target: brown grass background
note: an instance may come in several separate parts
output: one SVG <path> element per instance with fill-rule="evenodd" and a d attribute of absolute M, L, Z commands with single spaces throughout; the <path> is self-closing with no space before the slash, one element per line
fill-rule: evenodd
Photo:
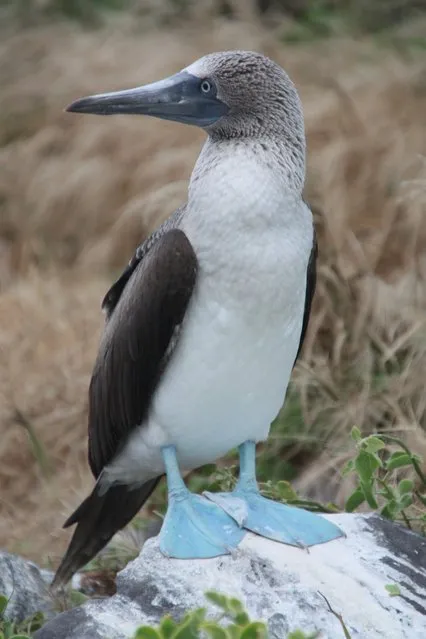
<path fill-rule="evenodd" d="M 320 443 L 306 465 L 301 465 L 297 485 L 304 493 L 342 503 L 351 483 L 340 481 L 339 471 L 349 452 L 348 432 L 355 423 L 367 433 L 380 428 L 402 435 L 419 455 L 426 452 L 426 328 L 426 63 L 424 51 L 407 55 L 364 38 L 337 38 L 295 46 L 283 45 L 273 29 L 256 24 L 249 15 L 233 21 L 196 19 L 173 28 L 117 16 L 98 30 L 86 30 L 65 20 L 21 29 L 3 27 L 0 54 L 0 546 L 42 561 L 60 555 L 70 534 L 60 530 L 64 519 L 88 491 L 93 483 L 86 464 L 87 390 L 102 323 L 100 301 L 110 283 L 132 254 L 134 247 L 185 198 L 187 181 L 204 136 L 190 127 L 133 117 L 112 119 L 64 114 L 63 107 L 80 95 L 142 84 L 172 73 L 208 51 L 247 47 L 265 52 L 283 65 L 297 84 L 304 104 L 309 150 L 306 196 L 314 209 L 320 242 L 320 276 L 312 321 L 303 359 L 293 378 L 300 392 L 305 426 L 299 445 L 312 438 Z M 44 450 L 46 459 L 32 446 L 31 432 Z"/>

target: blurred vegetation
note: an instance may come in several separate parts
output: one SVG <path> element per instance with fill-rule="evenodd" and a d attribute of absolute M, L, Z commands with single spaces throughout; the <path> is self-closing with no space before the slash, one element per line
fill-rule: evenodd
<path fill-rule="evenodd" d="M 205 598 L 219 610 L 219 614 L 212 618 L 207 618 L 207 608 L 200 608 L 187 612 L 181 620 L 177 621 L 169 614 L 163 617 L 156 628 L 147 625 L 141 626 L 136 630 L 133 639 L 268 639 L 267 625 L 261 621 L 253 621 L 239 599 L 213 591 L 205 592 Z M 7 620 L 4 615 L 8 604 L 8 599 L 0 593 L 0 639 L 31 639 L 34 633 L 44 625 L 45 619 L 41 613 L 37 613 L 27 620 L 18 624 Z M 300 630 L 294 630 L 287 635 L 286 639 L 317 639 L 321 635 L 317 632 L 307 633 Z M 340 621 L 344 637 L 350 639 L 350 635 L 340 615 L 333 611 L 326 600 L 330 610 Z"/>
<path fill-rule="evenodd" d="M 235 19 L 249 11 L 251 16 L 270 23 L 279 23 L 283 18 L 294 22 L 290 29 L 287 25 L 284 36 L 286 41 L 295 42 L 347 32 L 351 33 L 380 32 L 401 24 L 405 20 L 414 18 L 426 12 L 426 0 L 214 0 L 205 4 L 210 14 Z M 91 26 L 100 25 L 107 12 L 116 11 L 134 12 L 135 15 L 144 16 L 148 13 L 157 14 L 160 21 L 166 21 L 188 17 L 195 11 L 199 11 L 200 0 L 161 0 L 157 3 L 152 0 L 34 0 L 0 0 L 0 8 L 19 19 L 22 24 L 29 26 L 46 19 L 65 16 Z"/>
<path fill-rule="evenodd" d="M 171 616 L 164 617 L 156 629 L 150 626 L 142 626 L 135 632 L 134 639 L 268 639 L 268 631 L 265 623 L 260 621 L 252 621 L 241 603 L 238 599 L 215 592 L 210 591 L 205 593 L 206 599 L 220 609 L 220 613 L 216 619 L 206 619 L 207 610 L 203 607 L 187 613 L 181 621 L 177 622 L 173 620 Z M 316 639 L 320 633 L 307 633 L 297 630 L 287 635 L 287 639 Z"/>
<path fill-rule="evenodd" d="M 91 485 L 86 459 L 87 390 L 96 350 L 100 316 L 98 300 L 145 235 L 186 196 L 184 184 L 200 146 L 194 130 L 152 126 L 152 122 L 116 122 L 107 130 L 102 121 L 64 116 L 62 110 L 67 101 L 101 87 L 126 86 L 163 72 L 220 47 L 260 48 L 284 66 L 300 87 L 305 110 L 309 150 L 307 198 L 314 210 L 320 245 L 319 282 L 304 356 L 296 368 L 284 407 L 273 426 L 268 442 L 259 446 L 258 477 L 265 494 L 316 509 L 334 510 L 333 502 L 366 508 L 377 502 L 377 510 L 420 529 L 423 492 L 412 464 L 407 464 L 389 481 L 387 462 L 399 447 L 384 437 L 395 433 L 422 455 L 426 444 L 424 294 L 424 168 L 420 157 L 424 156 L 425 73 L 420 67 L 426 39 L 419 16 L 426 16 L 426 0 L 4 0 L 0 0 L 0 28 L 13 30 L 12 38 L 2 37 L 0 116 L 0 278 L 3 324 L 0 328 L 0 349 L 7 365 L 0 367 L 0 419 L 6 433 L 2 440 L 2 490 L 11 506 L 0 524 L 3 545 L 28 537 L 45 549 L 69 509 L 69 486 L 82 498 Z M 376 432 L 385 446 L 370 463 L 370 478 L 349 472 L 342 481 L 339 471 L 348 459 L 349 433 L 354 423 L 359 424 L 362 439 Z M 216 467 L 209 466 L 187 477 L 192 491 L 231 487 L 235 479 L 237 458 L 234 452 Z M 53 475 L 62 492 L 60 504 L 52 492 L 41 499 L 41 483 Z M 163 483 L 150 503 L 151 512 L 164 513 L 166 493 Z M 129 553 L 108 556 L 113 571 Z M 417 53 L 408 57 L 400 45 L 403 37 Z M 384 53 L 376 46 L 380 40 L 391 45 Z M 403 22 L 412 25 L 402 36 Z"/>
<path fill-rule="evenodd" d="M 0 639 L 30 639 L 33 633 L 40 629 L 44 625 L 45 621 L 44 615 L 42 613 L 38 612 L 22 622 L 15 622 L 7 619 L 6 612 L 7 614 L 8 599 L 4 594 L 0 593 Z"/>

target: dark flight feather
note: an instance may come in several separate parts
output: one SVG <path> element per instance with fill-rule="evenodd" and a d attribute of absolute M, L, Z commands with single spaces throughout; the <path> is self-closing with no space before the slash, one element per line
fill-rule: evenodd
<path fill-rule="evenodd" d="M 69 581 L 76 572 L 93 558 L 110 540 L 116 532 L 128 524 L 149 497 L 161 478 L 155 478 L 131 490 L 127 485 L 113 485 L 103 494 L 99 494 L 98 483 L 92 492 L 64 524 L 67 527 L 78 523 L 66 553 L 55 575 L 51 588 L 55 589 Z"/>
<path fill-rule="evenodd" d="M 318 248 L 315 230 L 314 230 L 312 251 L 311 251 L 307 269 L 306 290 L 305 303 L 301 335 L 298 349 L 295 361 L 296 362 L 300 354 L 307 331 L 311 311 L 312 303 L 316 287 L 317 273 L 316 266 L 318 254 Z"/>
<path fill-rule="evenodd" d="M 89 462 L 93 473 L 97 478 L 105 465 L 110 463 L 121 448 L 134 428 L 142 424 L 147 416 L 151 399 L 164 366 L 164 359 L 175 330 L 182 323 L 195 283 L 197 268 L 197 259 L 189 241 L 181 230 L 173 229 L 164 233 L 135 265 L 132 273 L 110 315 L 104 333 L 89 390 Z"/>
<path fill-rule="evenodd" d="M 190 243 L 183 231 L 174 228 L 169 217 L 168 226 L 161 228 L 140 247 L 123 275 L 112 288 L 107 303 L 107 320 L 89 390 L 89 463 L 95 477 L 99 478 L 103 468 L 111 462 L 124 445 L 132 431 L 143 424 L 148 414 L 150 403 L 166 361 L 170 358 L 171 345 L 182 322 L 195 285 L 197 270 L 197 259 Z M 114 484 L 106 490 L 97 483 L 92 492 L 66 521 L 65 527 L 78 524 L 67 551 L 55 576 L 53 588 L 64 583 L 103 548 L 117 531 L 125 526 L 145 503 L 159 481 L 157 476 L 136 487 Z"/>

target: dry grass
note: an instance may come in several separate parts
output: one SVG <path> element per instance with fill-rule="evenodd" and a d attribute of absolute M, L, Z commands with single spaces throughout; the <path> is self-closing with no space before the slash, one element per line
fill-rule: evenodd
<path fill-rule="evenodd" d="M 0 545 L 38 559 L 60 554 L 69 536 L 59 531 L 63 519 L 92 485 L 85 461 L 87 389 L 102 320 L 98 304 L 116 271 L 125 264 L 138 242 L 185 198 L 186 183 L 203 137 L 198 131 L 176 125 L 135 118 L 109 119 L 73 116 L 61 112 L 65 104 L 82 94 L 139 84 L 166 75 L 208 51 L 240 47 L 263 50 L 285 66 L 300 89 L 305 108 L 309 146 L 309 177 L 306 194 L 315 211 L 320 237 L 320 281 L 304 360 L 295 375 L 307 427 L 301 434 L 299 448 L 312 434 L 322 450 L 301 473 L 298 482 L 305 492 L 342 501 L 348 484 L 339 484 L 336 470 L 347 456 L 347 432 L 354 422 L 367 431 L 382 428 L 402 433 L 415 451 L 426 453 L 425 425 L 426 331 L 424 322 L 426 306 L 426 128 L 426 82 L 424 62 L 377 49 L 369 42 L 334 41 L 297 48 L 283 48 L 270 33 L 253 24 L 212 22 L 204 27 L 181 27 L 179 31 L 143 31 L 122 21 L 91 33 L 60 23 L 4 36 L 0 44 L 0 287 Z M 49 460 L 41 466 L 31 447 L 27 428 L 33 429 Z"/>

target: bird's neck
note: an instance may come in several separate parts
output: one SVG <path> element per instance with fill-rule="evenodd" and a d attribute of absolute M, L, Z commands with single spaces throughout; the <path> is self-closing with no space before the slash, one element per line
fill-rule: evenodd
<path fill-rule="evenodd" d="M 228 176 L 230 180 L 234 179 L 240 168 L 247 170 L 250 165 L 255 174 L 257 166 L 262 172 L 267 171 L 274 175 L 274 179 L 279 182 L 282 189 L 292 196 L 301 196 L 305 179 L 305 146 L 303 141 L 297 148 L 286 139 L 264 136 L 259 138 L 245 137 L 240 137 L 236 139 L 214 139 L 209 137 L 205 143 L 192 173 L 190 185 L 190 191 L 199 187 L 210 172 L 220 170 L 221 164 L 225 168 L 233 164 L 235 168 L 233 173 Z M 249 181 L 249 174 L 246 181 Z"/>
<path fill-rule="evenodd" d="M 301 192 L 303 181 L 303 171 L 298 174 L 291 162 L 291 157 L 277 153 L 276 147 L 271 146 L 265 141 L 233 141 L 213 142 L 209 140 L 205 145 L 195 166 L 189 186 L 188 201 L 185 220 L 195 234 L 202 236 L 202 241 L 210 242 L 221 233 L 232 234 L 242 242 L 244 238 L 252 238 L 253 234 L 258 237 L 274 232 L 285 231 L 289 235 L 299 224 L 298 217 L 304 214 Z"/>

